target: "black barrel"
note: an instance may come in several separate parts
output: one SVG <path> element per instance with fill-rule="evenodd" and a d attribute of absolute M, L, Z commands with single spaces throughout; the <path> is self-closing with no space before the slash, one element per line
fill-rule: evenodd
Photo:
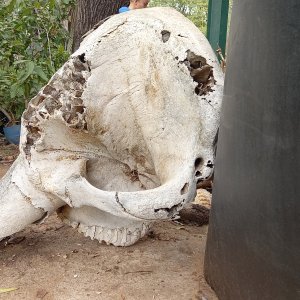
<path fill-rule="evenodd" d="M 205 277 L 221 300 L 265 300 L 292 300 L 300 299 L 300 0 L 239 0 L 234 2 L 229 41 L 229 50 L 217 154 L 212 206 L 205 259 Z"/>

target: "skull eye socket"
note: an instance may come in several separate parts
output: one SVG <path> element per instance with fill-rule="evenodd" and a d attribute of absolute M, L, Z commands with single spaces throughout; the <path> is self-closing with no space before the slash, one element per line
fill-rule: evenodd
<path fill-rule="evenodd" d="M 203 162 L 203 159 L 201 157 L 197 157 L 199 158 L 196 158 L 194 165 L 195 166 L 195 170 L 198 171 L 199 171 L 199 169 L 201 166 Z"/>

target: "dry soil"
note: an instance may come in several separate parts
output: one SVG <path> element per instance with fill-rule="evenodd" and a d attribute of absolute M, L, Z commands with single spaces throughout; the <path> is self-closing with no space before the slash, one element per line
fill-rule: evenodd
<path fill-rule="evenodd" d="M 5 293 L 0 293 L 0 299 L 11 300 L 29 300 L 33 299 L 56 300 L 114 299 L 119 300 L 131 299 L 136 300 L 142 299 L 181 300 L 197 299 L 202 300 L 213 300 L 218 299 L 203 278 L 203 264 L 207 226 L 198 227 L 178 224 L 171 222 L 162 222 L 155 225 L 149 235 L 132 246 L 124 248 L 104 245 L 85 237 L 59 220 L 55 214 L 42 224 L 29 226 L 24 230 L 7 239 L 0 242 L 0 291 L 4 288 L 16 288 L 16 290 Z M 4 175 L 18 152 L 16 147 L 5 145 L 2 138 L 0 142 L 0 177 Z"/>

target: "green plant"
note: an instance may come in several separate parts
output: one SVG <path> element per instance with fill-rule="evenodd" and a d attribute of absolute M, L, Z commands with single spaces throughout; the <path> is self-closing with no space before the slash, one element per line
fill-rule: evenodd
<path fill-rule="evenodd" d="M 184 15 L 188 18 L 205 34 L 207 33 L 208 9 L 209 0 L 150 0 L 150 6 L 154 7 L 155 6 L 166 6 L 173 7 Z M 233 0 L 229 0 L 229 6 L 228 29 L 229 33 L 229 30 Z"/>
<path fill-rule="evenodd" d="M 167 6 L 172 7 L 179 11 L 180 12 L 188 18 L 205 34 L 206 34 L 207 21 L 208 11 L 208 0 L 151 0 L 150 2 L 150 6 Z"/>
<path fill-rule="evenodd" d="M 0 106 L 8 112 L 13 122 L 18 121 L 28 102 L 49 79 L 53 73 L 57 70 L 68 57 L 69 53 L 65 50 L 69 37 L 67 29 L 62 25 L 68 16 L 69 10 L 75 0 L 10 0 L 0 4 Z"/>

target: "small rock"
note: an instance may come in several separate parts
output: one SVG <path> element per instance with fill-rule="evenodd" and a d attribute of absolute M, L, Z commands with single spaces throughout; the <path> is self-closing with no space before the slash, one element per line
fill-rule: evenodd
<path fill-rule="evenodd" d="M 36 298 L 41 299 L 43 299 L 46 295 L 47 294 L 49 293 L 47 291 L 43 289 L 39 289 L 36 294 Z"/>

